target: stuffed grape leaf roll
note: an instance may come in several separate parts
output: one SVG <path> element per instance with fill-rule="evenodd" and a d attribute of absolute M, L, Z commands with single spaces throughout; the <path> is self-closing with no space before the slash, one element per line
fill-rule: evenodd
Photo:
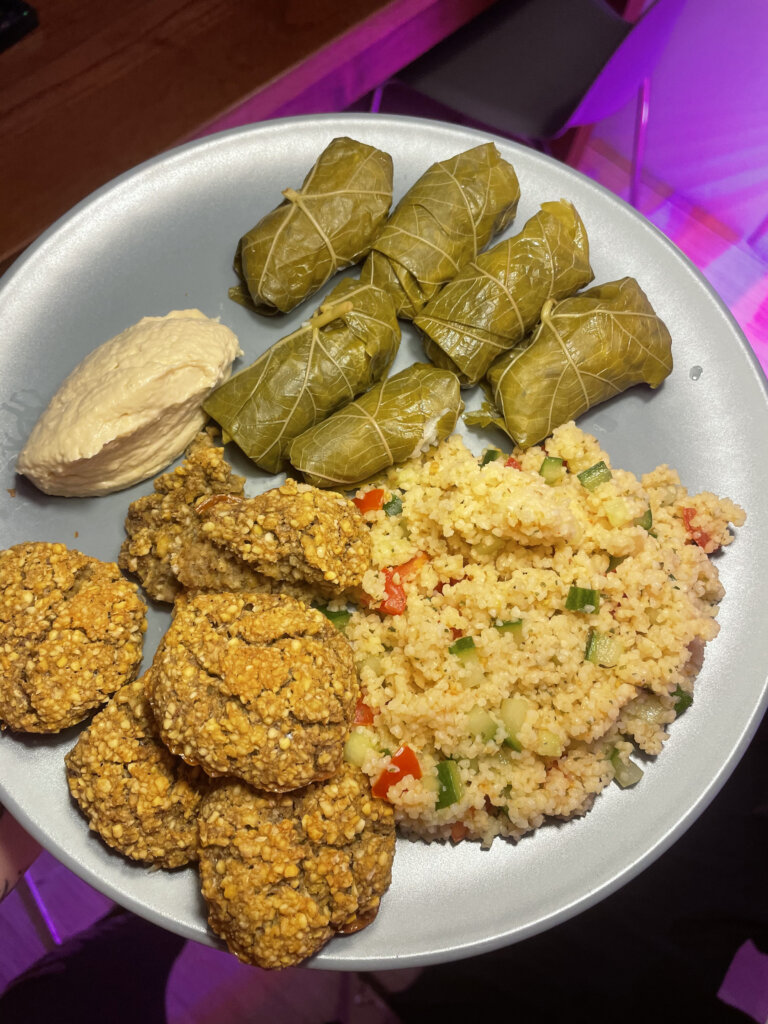
<path fill-rule="evenodd" d="M 294 440 L 290 449 L 290 461 L 295 468 L 303 473 L 306 482 L 318 487 L 351 488 L 386 468 L 415 456 L 446 437 L 453 431 L 463 406 L 458 378 L 453 373 L 428 364 L 416 363 L 379 384 Z"/>
<path fill-rule="evenodd" d="M 431 166 L 403 197 L 376 238 L 360 277 L 392 292 L 399 316 L 411 320 L 447 281 L 451 280 L 464 264 L 475 258 L 492 238 L 507 227 L 515 216 L 520 194 L 518 180 L 512 165 L 503 159 L 493 143 L 486 143 Z"/>
<path fill-rule="evenodd" d="M 464 386 L 474 386 L 483 377 L 495 358 L 521 341 L 538 321 L 544 303 L 549 299 L 563 299 L 588 284 L 594 277 L 589 261 L 589 247 L 586 231 L 579 215 L 571 203 L 562 200 L 544 203 L 538 213 L 529 219 L 520 233 L 495 245 L 464 265 L 456 277 L 441 290 L 414 319 L 414 324 L 423 335 L 426 354 L 434 363 L 457 373 Z"/>
<path fill-rule="evenodd" d="M 548 300 L 543 309 L 539 326 L 518 346 L 496 359 L 486 377 L 493 406 L 465 416 L 468 425 L 496 425 L 505 430 L 520 447 L 528 447 L 541 441 L 558 426 L 586 412 L 589 408 L 643 381 L 656 389 L 672 370 L 671 336 L 635 279 L 627 277 L 557 302 Z"/>
<path fill-rule="evenodd" d="M 289 188 L 284 189 L 285 200 L 240 239 L 233 264 L 242 284 L 230 290 L 230 297 L 265 314 L 289 311 L 324 285 L 334 273 L 362 260 L 368 252 L 374 237 L 386 219 L 392 202 L 393 182 L 393 164 L 389 154 L 351 138 L 341 137 L 333 140 L 323 152 L 307 175 L 299 191 Z"/>
<path fill-rule="evenodd" d="M 279 340 L 251 364 L 214 391 L 204 403 L 204 409 L 222 428 L 224 434 L 261 468 L 275 473 L 285 466 L 292 439 L 358 395 L 386 375 L 399 349 L 400 330 L 391 296 L 374 286 L 346 277 L 337 284 L 311 318 L 296 331 Z"/>

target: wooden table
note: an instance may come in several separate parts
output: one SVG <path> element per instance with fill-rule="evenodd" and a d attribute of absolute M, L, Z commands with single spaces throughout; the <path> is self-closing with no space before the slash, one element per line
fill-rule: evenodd
<path fill-rule="evenodd" d="M 488 6 L 494 0 L 131 0 L 31 0 L 39 16 L 39 28 L 0 55 L 0 271 L 46 227 L 94 189 L 142 161 L 207 130 L 292 114 L 342 110 Z"/>

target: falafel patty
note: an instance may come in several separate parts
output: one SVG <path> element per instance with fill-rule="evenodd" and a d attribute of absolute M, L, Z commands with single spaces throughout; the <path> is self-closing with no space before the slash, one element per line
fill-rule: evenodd
<path fill-rule="evenodd" d="M 194 507 L 200 500 L 213 495 L 243 496 L 244 478 L 233 474 L 224 457 L 223 448 L 216 445 L 207 431 L 201 431 L 189 446 L 184 461 L 173 470 L 158 477 L 154 483 L 154 493 L 131 502 L 125 524 L 127 536 L 121 547 L 118 563 L 122 569 L 137 576 L 149 596 L 160 602 L 172 602 L 183 586 L 200 586 L 215 578 L 219 589 L 259 589 L 259 575 L 234 555 L 212 545 L 202 533 Z"/>
<path fill-rule="evenodd" d="M 162 739 L 172 751 L 213 776 L 232 775 L 260 788 L 279 792 L 291 790 L 331 776 L 340 764 L 359 689 L 350 644 L 321 613 L 286 595 L 208 593 L 196 591 L 183 593 L 176 601 L 172 623 L 157 651 L 148 680 L 148 691 Z"/>
<path fill-rule="evenodd" d="M 369 531 L 359 511 L 351 500 L 335 492 L 322 490 L 288 479 L 284 485 L 248 499 L 203 504 L 198 510 L 204 535 L 218 545 L 232 552 L 265 576 L 289 582 L 300 581 L 313 584 L 326 593 L 336 594 L 359 585 L 371 562 L 371 545 Z"/>
<path fill-rule="evenodd" d="M 368 780 L 360 770 L 345 762 L 335 777 L 288 795 L 262 793 L 230 779 L 215 786 L 203 801 L 200 813 L 200 872 L 203 895 L 208 904 L 210 926 L 242 961 L 265 968 L 282 968 L 297 964 L 317 951 L 336 933 L 358 930 L 371 922 L 390 883 L 395 844 L 395 824 L 391 805 L 372 796 Z"/>
<path fill-rule="evenodd" d="M 146 609 L 135 584 L 125 579 L 115 563 L 106 563 L 58 543 L 28 542 L 0 551 L 0 726 L 21 732 L 54 733 L 82 721 L 92 709 L 101 705 L 121 686 L 135 678 L 141 661 Z"/>
<path fill-rule="evenodd" d="M 175 868 L 197 860 L 198 842 L 197 812 L 210 781 L 200 769 L 190 767 L 172 755 L 160 740 L 142 678 L 121 688 L 81 734 L 76 744 L 65 757 L 67 779 L 70 791 L 92 829 L 110 846 L 129 858 L 167 868 Z"/>

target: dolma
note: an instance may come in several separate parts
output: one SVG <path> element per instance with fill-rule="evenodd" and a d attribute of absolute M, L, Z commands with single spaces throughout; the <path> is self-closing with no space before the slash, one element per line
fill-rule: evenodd
<path fill-rule="evenodd" d="M 402 198 L 376 238 L 360 277 L 392 292 L 399 316 L 411 320 L 447 281 L 451 280 L 464 264 L 474 259 L 490 240 L 509 225 L 515 216 L 520 194 L 518 181 L 513 166 L 503 159 L 493 143 L 486 143 L 431 166 Z"/>
<path fill-rule="evenodd" d="M 290 447 L 290 461 L 295 468 L 303 473 L 306 482 L 318 487 L 351 488 L 388 467 L 414 457 L 446 437 L 453 431 L 463 406 L 458 378 L 451 372 L 423 363 L 416 363 L 377 385 L 359 398 L 295 439 Z"/>
<path fill-rule="evenodd" d="M 528 447 L 541 441 L 558 426 L 581 415 L 590 408 L 642 381 L 656 389 L 672 370 L 671 336 L 635 279 L 627 277 L 557 302 L 546 301 L 539 325 L 520 345 L 496 359 L 486 377 L 493 406 L 465 416 L 468 425 L 497 425 L 506 431 L 519 446 Z"/>
<path fill-rule="evenodd" d="M 495 358 L 521 341 L 538 321 L 544 303 L 549 299 L 563 299 L 588 284 L 594 276 L 590 266 L 587 234 L 579 215 L 571 203 L 561 200 L 543 203 L 539 212 L 529 219 L 520 233 L 495 245 L 464 266 L 457 276 L 440 291 L 414 319 L 414 324 L 423 335 L 426 354 L 434 363 L 457 373 L 464 386 L 474 386 L 483 377 Z"/>
<path fill-rule="evenodd" d="M 284 189 L 285 201 L 260 220 L 239 242 L 234 261 L 235 270 L 243 283 L 230 290 L 230 297 L 265 314 L 289 311 L 324 285 L 334 273 L 362 260 L 368 252 L 374 237 L 386 219 L 392 202 L 393 164 L 389 154 L 350 138 L 340 137 L 331 142 L 308 173 L 299 191 L 289 188 Z"/>
<path fill-rule="evenodd" d="M 204 410 L 222 427 L 224 434 L 261 468 L 274 473 L 284 467 L 292 439 L 358 395 L 386 375 L 399 349 L 400 329 L 390 295 L 374 286 L 346 277 L 337 284 L 311 318 L 296 331 L 279 340 L 248 367 L 240 371 L 212 393 L 204 403 Z"/>

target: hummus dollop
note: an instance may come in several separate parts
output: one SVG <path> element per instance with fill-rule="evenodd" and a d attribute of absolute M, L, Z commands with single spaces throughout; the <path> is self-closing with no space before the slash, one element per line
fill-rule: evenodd
<path fill-rule="evenodd" d="M 233 361 L 242 354 L 236 334 L 229 328 L 196 309 L 170 312 L 161 317 L 145 317 L 93 351 L 69 374 L 37 422 L 17 461 L 17 470 L 47 494 L 67 496 L 94 496 L 121 490 L 158 473 L 181 454 L 208 419 L 201 406 L 207 395 L 229 377 Z"/>

